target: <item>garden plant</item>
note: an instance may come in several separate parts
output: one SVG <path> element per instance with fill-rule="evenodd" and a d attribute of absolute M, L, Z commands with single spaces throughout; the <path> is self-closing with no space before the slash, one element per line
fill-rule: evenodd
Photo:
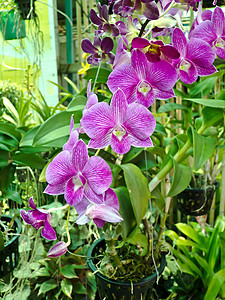
<path fill-rule="evenodd" d="M 205 277 L 205 266 L 211 263 L 200 256 L 208 253 L 206 247 L 210 236 L 200 237 L 204 244 L 196 245 L 189 241 L 181 248 L 179 236 L 171 231 L 166 234 L 176 242 L 177 249 L 171 248 L 165 240 L 164 232 L 167 225 L 171 199 L 183 191 L 190 184 L 193 173 L 203 173 L 205 164 L 209 159 L 212 169 L 216 163 L 213 154 L 217 150 L 216 177 L 223 162 L 224 134 L 224 90 L 220 90 L 219 84 L 224 75 L 225 43 L 225 17 L 222 9 L 216 6 L 214 10 L 202 10 L 201 2 L 195 1 L 110 0 L 105 4 L 98 3 L 97 8 L 90 10 L 90 18 L 95 30 L 95 37 L 81 41 L 81 48 L 87 55 L 87 68 L 83 71 L 82 80 L 86 80 L 85 88 L 80 91 L 75 87 L 77 93 L 65 110 L 55 113 L 42 124 L 25 134 L 34 149 L 50 148 L 54 149 L 39 178 L 48 183 L 43 193 L 54 196 L 63 195 L 63 204 L 54 208 L 54 201 L 51 208 L 37 207 L 35 196 L 29 199 L 30 209 L 21 209 L 21 216 L 26 223 L 41 231 L 42 237 L 49 241 L 56 241 L 49 249 L 47 257 L 61 262 L 64 277 L 68 270 L 64 270 L 64 260 L 70 264 L 71 246 L 71 232 L 70 219 L 76 214 L 74 226 L 85 226 L 90 223 L 98 228 L 98 234 L 92 236 L 91 245 L 97 237 L 103 238 L 103 244 L 95 244 L 97 250 L 86 256 L 95 266 L 100 299 L 151 299 L 151 287 L 141 290 L 138 285 L 143 287 L 146 280 L 157 281 L 164 267 L 164 256 L 171 250 L 182 264 L 181 270 L 185 261 L 182 256 L 186 254 L 190 266 L 182 269 L 197 279 L 202 281 L 206 299 L 216 299 L 217 295 L 224 295 L 223 282 L 219 281 L 225 270 L 222 262 L 219 267 L 215 263 Z M 52 215 L 55 211 L 65 211 L 65 234 L 59 235 L 52 225 Z M 202 271 L 191 268 L 193 257 L 184 246 L 197 247 L 198 252 L 194 259 L 204 267 Z M 56 292 L 72 297 L 72 283 L 64 280 L 60 290 Z M 196 19 L 190 18 L 190 26 L 182 26 L 182 15 L 189 12 L 192 16 L 195 10 Z M 111 285 L 121 283 L 120 293 L 98 280 L 100 277 Z M 218 219 L 214 231 L 218 229 L 224 223 L 223 219 Z M 219 282 L 216 292 L 211 293 L 213 285 Z M 217 238 L 219 242 L 224 230 L 222 228 Z M 182 103 L 175 103 L 176 97 L 182 99 Z M 49 272 L 57 272 L 50 267 Z M 207 228 L 206 235 L 212 232 Z M 176 110 L 176 116 L 171 115 Z M 53 283 L 52 289 L 57 288 Z"/>

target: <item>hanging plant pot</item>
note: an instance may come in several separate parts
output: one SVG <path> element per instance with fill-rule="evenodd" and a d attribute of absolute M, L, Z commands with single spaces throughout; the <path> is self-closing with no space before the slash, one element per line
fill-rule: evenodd
<path fill-rule="evenodd" d="M 26 21 L 22 20 L 18 14 L 16 14 L 14 10 L 12 10 L 8 11 L 0 12 L 0 29 L 5 40 L 7 40 L 20 39 L 26 37 L 25 22 Z"/>
<path fill-rule="evenodd" d="M 206 188 L 187 188 L 177 196 L 177 204 L 178 208 L 182 213 L 186 215 L 197 216 L 206 215 L 209 211 L 210 210 L 214 195 L 215 191 L 219 186 L 219 182 L 216 182 L 215 184 L 211 186 L 207 186 Z"/>
<path fill-rule="evenodd" d="M 22 230 L 22 226 L 20 220 L 16 218 L 10 231 L 13 237 L 5 244 L 3 249 L 1 250 L 0 251 L 0 278 L 4 277 L 14 269 L 18 263 L 19 255 L 18 249 L 18 245 L 19 235 L 20 235 Z M 4 222 L 9 223 L 12 219 L 12 217 L 8 216 L 1 216 L 1 221 Z M 2 230 L 3 229 L 1 225 L 0 226 L 0 230 Z"/>
<path fill-rule="evenodd" d="M 33 17 L 36 17 L 35 10 L 35 6 L 34 4 L 35 0 L 14 0 L 14 1 L 17 5 L 18 9 L 20 12 L 21 18 L 25 20 L 30 19 L 31 19 L 33 15 Z"/>
<path fill-rule="evenodd" d="M 165 253 L 162 253 L 161 263 L 158 269 L 158 274 L 156 273 L 152 274 L 152 275 L 140 280 L 136 282 L 127 282 L 129 281 L 124 282 L 117 280 L 113 280 L 104 276 L 97 270 L 96 263 L 99 262 L 99 259 L 95 259 L 99 254 L 99 249 L 105 249 L 105 243 L 104 239 L 100 239 L 93 243 L 91 247 L 89 248 L 87 256 L 88 256 L 87 263 L 91 271 L 95 274 L 98 291 L 99 296 L 101 300 L 105 299 L 110 300 L 138 300 L 142 299 L 145 300 L 150 299 L 150 296 L 153 286 L 157 279 L 157 276 L 161 275 L 166 265 Z"/>

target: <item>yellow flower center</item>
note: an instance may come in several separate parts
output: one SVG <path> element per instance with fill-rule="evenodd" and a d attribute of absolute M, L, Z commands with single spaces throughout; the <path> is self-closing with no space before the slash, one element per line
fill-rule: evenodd
<path fill-rule="evenodd" d="M 147 82 L 144 81 L 140 83 L 138 87 L 138 91 L 144 95 L 145 97 L 149 91 L 151 91 L 152 88 L 151 87 Z"/>
<path fill-rule="evenodd" d="M 120 125 L 119 125 L 115 127 L 113 131 L 114 137 L 115 135 L 120 142 L 122 140 L 124 135 L 126 134 L 126 130 Z"/>

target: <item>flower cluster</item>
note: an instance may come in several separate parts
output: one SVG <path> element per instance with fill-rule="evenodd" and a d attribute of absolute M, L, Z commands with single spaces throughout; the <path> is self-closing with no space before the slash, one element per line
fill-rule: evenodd
<path fill-rule="evenodd" d="M 155 0 L 111 0 L 108 5 L 97 5 L 98 13 L 91 8 L 90 15 L 91 20 L 96 27 L 94 42 L 87 39 L 82 40 L 81 49 L 88 54 L 87 64 L 101 66 L 102 62 L 110 65 L 111 72 L 108 78 L 106 87 L 107 91 L 113 93 L 109 104 L 104 101 L 100 102 L 95 92 L 91 88 L 91 80 L 87 85 L 87 101 L 80 124 L 79 128 L 74 129 L 74 121 L 72 116 L 70 126 L 70 137 L 60 153 L 55 156 L 46 169 L 46 178 L 48 185 L 44 192 L 51 195 L 63 195 L 68 205 L 75 208 L 78 215 L 76 223 L 82 225 L 92 219 L 97 226 L 101 227 L 107 222 L 118 223 L 123 220 L 119 212 L 119 202 L 115 192 L 111 187 L 112 181 L 112 175 L 111 168 L 105 160 L 97 155 L 89 156 L 89 149 L 111 149 L 113 154 L 116 158 L 129 152 L 132 146 L 142 148 L 154 146 L 151 138 L 156 126 L 156 121 L 150 110 L 156 98 L 166 100 L 175 96 L 173 88 L 179 79 L 186 84 L 192 84 L 201 76 L 207 76 L 217 71 L 213 63 L 216 56 L 225 59 L 225 20 L 223 11 L 217 7 L 213 13 L 206 11 L 202 13 L 200 3 L 198 14 L 187 39 L 187 35 L 181 28 L 181 16 L 183 7 L 187 10 L 191 7 L 197 10 L 197 0 L 186 1 L 159 0 L 156 4 Z M 43 226 L 42 237 L 52 240 L 56 239 L 56 235 L 50 224 L 51 218 L 50 212 L 42 209 L 37 209 L 31 197 L 29 203 L 32 210 L 20 212 L 24 221 L 38 229 Z M 69 244 L 62 241 L 54 245 L 49 252 L 50 257 L 60 256 L 65 253 Z M 110 13 L 127 18 L 125 22 L 112 19 Z M 78 135 L 85 133 L 89 138 L 88 146 Z"/>

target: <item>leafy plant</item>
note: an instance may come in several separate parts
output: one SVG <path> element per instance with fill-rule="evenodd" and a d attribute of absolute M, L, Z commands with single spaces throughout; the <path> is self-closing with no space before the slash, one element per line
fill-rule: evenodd
<path fill-rule="evenodd" d="M 177 229 L 183 234 L 180 237 L 175 231 L 167 230 L 165 234 L 172 242 L 171 249 L 183 274 L 174 274 L 175 281 L 177 280 L 177 285 L 172 289 L 178 294 L 186 294 L 186 296 L 195 295 L 196 299 L 200 299 L 200 293 L 201 295 L 201 299 L 208 300 L 212 300 L 218 297 L 225 297 L 225 255 L 224 251 L 225 241 L 225 216 L 218 216 L 216 220 L 214 228 L 206 225 L 206 234 L 202 233 L 202 229 L 198 223 L 191 222 L 190 225 L 182 223 L 176 224 Z M 190 282 L 192 281 L 191 285 L 185 284 L 181 284 L 182 280 L 184 282 L 185 278 Z M 189 278 L 186 274 L 190 274 Z"/>

